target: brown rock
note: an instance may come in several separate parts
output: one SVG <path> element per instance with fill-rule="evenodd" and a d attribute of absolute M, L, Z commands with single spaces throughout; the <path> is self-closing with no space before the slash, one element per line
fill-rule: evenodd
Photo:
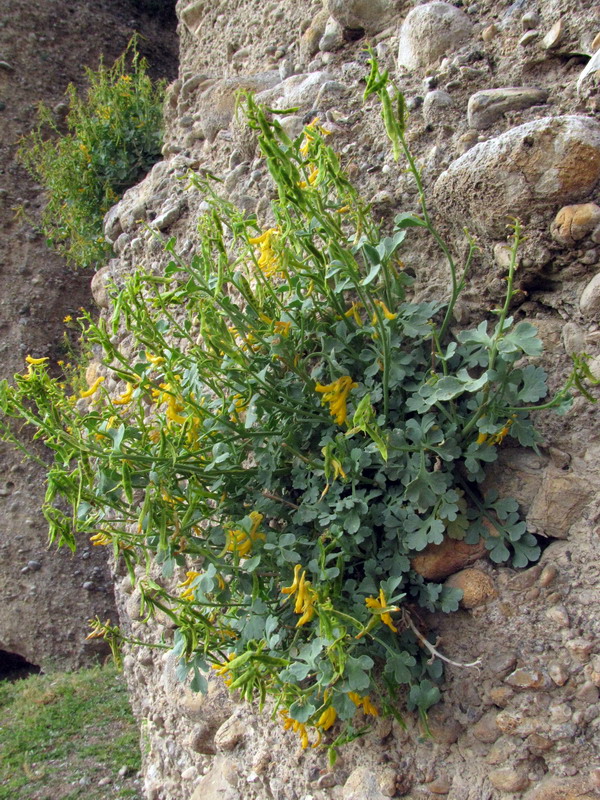
<path fill-rule="evenodd" d="M 319 50 L 319 43 L 324 34 L 329 16 L 329 12 L 325 9 L 321 9 L 314 17 L 310 25 L 301 37 L 300 44 L 300 55 L 303 62 L 309 61 Z"/>
<path fill-rule="evenodd" d="M 217 749 L 223 751 L 231 751 L 241 742 L 244 737 L 246 729 L 244 723 L 235 715 L 225 721 L 218 729 L 214 735 L 214 743 Z"/>
<path fill-rule="evenodd" d="M 524 689 L 536 689 L 545 688 L 549 683 L 546 674 L 539 669 L 530 667 L 523 667 L 515 670 L 505 679 L 506 683 L 514 687 Z"/>
<path fill-rule="evenodd" d="M 532 733 L 525 741 L 526 744 L 531 753 L 536 756 L 540 756 L 554 747 L 554 742 L 547 737 L 537 733 Z"/>
<path fill-rule="evenodd" d="M 558 575 L 558 570 L 553 564 L 549 564 L 544 567 L 539 578 L 539 583 L 541 587 L 546 588 L 555 580 Z"/>
<path fill-rule="evenodd" d="M 587 639 L 580 637 L 566 641 L 566 647 L 573 656 L 583 663 L 587 662 L 589 660 L 590 656 L 594 649 L 594 644 Z"/>
<path fill-rule="evenodd" d="M 482 558 L 487 552 L 483 538 L 479 543 L 471 545 L 461 541 L 446 538 L 440 545 L 431 544 L 427 546 L 423 552 L 413 558 L 410 565 L 417 573 L 430 580 L 441 580 Z"/>
<path fill-rule="evenodd" d="M 583 509 L 592 496 L 592 489 L 588 482 L 571 472 L 559 469 L 550 464 L 545 471 L 540 489 L 527 515 L 527 522 L 540 532 L 546 535 L 559 539 L 564 539 L 568 538 L 570 528 L 581 516 Z"/>
<path fill-rule="evenodd" d="M 482 40 L 487 43 L 491 42 L 495 38 L 496 38 L 499 32 L 499 28 L 495 24 L 491 24 L 484 29 L 481 34 Z"/>
<path fill-rule="evenodd" d="M 439 795 L 443 795 L 447 794 L 450 790 L 451 786 L 451 782 L 447 775 L 439 775 L 432 781 L 426 784 L 427 789 L 434 794 Z"/>
<path fill-rule="evenodd" d="M 539 731 L 541 727 L 538 720 L 534 718 L 527 718 L 519 711 L 501 711 L 496 716 L 496 723 L 501 732 L 507 735 L 516 736 L 525 738 L 531 734 Z"/>
<path fill-rule="evenodd" d="M 528 777 L 521 772 L 511 768 L 508 767 L 495 770 L 489 773 L 488 778 L 494 787 L 500 791 L 518 793 L 523 791 L 528 787 L 529 783 Z"/>
<path fill-rule="evenodd" d="M 505 708 L 509 703 L 514 693 L 510 687 L 503 686 L 501 687 L 494 687 L 489 691 L 488 696 L 491 702 L 498 707 Z"/>
<path fill-rule="evenodd" d="M 448 713 L 438 708 L 433 708 L 429 714 L 428 719 L 428 725 L 434 742 L 447 745 L 455 743 L 463 732 L 463 727 L 457 720 L 449 716 Z"/>
<path fill-rule="evenodd" d="M 465 569 L 451 576 L 446 580 L 445 585 L 452 588 L 456 588 L 462 590 L 463 596 L 460 602 L 461 608 L 470 609 L 483 605 L 490 599 L 496 595 L 496 591 L 492 580 L 485 572 L 475 569 Z"/>
<path fill-rule="evenodd" d="M 514 754 L 521 745 L 521 742 L 510 736 L 501 736 L 491 747 L 485 759 L 488 764 L 494 766 L 504 763 Z"/>
<path fill-rule="evenodd" d="M 470 729 L 475 738 L 482 742 L 490 744 L 496 741 L 500 735 L 500 731 L 496 723 L 496 711 L 489 711 Z"/>
<path fill-rule="evenodd" d="M 551 226 L 551 234 L 554 240 L 565 246 L 570 246 L 575 244 L 593 231 L 600 222 L 600 207 L 594 203 L 589 203 L 565 206 L 559 210 Z"/>
<path fill-rule="evenodd" d="M 543 780 L 527 793 L 526 800 L 597 800 L 597 795 L 591 791 L 588 781 L 582 778 L 566 778 L 550 777 Z"/>
<path fill-rule="evenodd" d="M 548 665 L 548 673 L 552 681 L 558 686 L 562 686 L 569 680 L 569 670 L 562 664 L 554 662 Z"/>

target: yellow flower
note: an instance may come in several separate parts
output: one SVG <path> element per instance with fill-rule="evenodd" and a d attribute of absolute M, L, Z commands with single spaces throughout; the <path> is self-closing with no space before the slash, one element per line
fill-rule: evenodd
<path fill-rule="evenodd" d="M 32 365 L 39 365 L 43 364 L 49 360 L 48 357 L 36 358 L 32 357 L 31 355 L 27 355 L 25 358 L 26 363 Z"/>
<path fill-rule="evenodd" d="M 105 376 L 99 376 L 87 390 L 80 392 L 80 398 L 86 398 L 92 396 L 97 391 L 99 387 L 105 380 Z"/>
<path fill-rule="evenodd" d="M 291 718 L 287 710 L 281 710 L 280 714 L 283 720 L 283 725 L 285 730 L 290 730 L 290 729 L 299 735 L 302 749 L 307 749 L 309 742 L 308 732 L 305 724 L 299 722 Z M 317 742 L 313 747 L 316 746 Z"/>
<path fill-rule="evenodd" d="M 333 706 L 329 706 L 320 716 L 316 723 L 316 727 L 321 728 L 325 731 L 332 727 L 336 720 L 337 716 L 337 712 Z"/>
<path fill-rule="evenodd" d="M 148 362 L 149 362 L 155 366 L 165 363 L 165 359 L 160 356 L 156 356 L 152 354 L 145 350 L 145 356 Z"/>
<path fill-rule="evenodd" d="M 379 716 L 378 708 L 370 701 L 369 696 L 361 696 L 354 692 L 349 692 L 348 696 L 355 705 L 359 708 L 361 708 L 366 715 Z"/>
<path fill-rule="evenodd" d="M 397 318 L 397 314 L 390 312 L 386 305 L 382 300 L 374 300 L 374 304 L 378 306 L 382 311 L 385 318 L 389 320 L 393 320 Z M 372 321 L 372 325 L 376 324 L 377 318 L 374 314 Z"/>
<path fill-rule="evenodd" d="M 225 552 L 229 551 L 236 553 L 241 558 L 245 557 L 251 550 L 256 541 L 266 539 L 265 535 L 257 530 L 264 517 L 259 512 L 253 511 L 248 515 L 252 521 L 251 529 L 249 533 L 241 529 L 227 531 L 227 540 Z"/>
<path fill-rule="evenodd" d="M 378 598 L 369 597 L 364 600 L 368 608 L 376 610 L 376 611 L 387 607 L 387 603 L 383 589 L 380 589 L 379 596 Z M 389 611 L 377 615 L 383 623 L 389 627 L 393 632 L 397 632 L 397 629 L 394 625 Z M 400 609 L 394 606 L 389 609 L 398 612 Z"/>
<path fill-rule="evenodd" d="M 117 398 L 113 400 L 113 404 L 118 405 L 123 405 L 127 404 L 131 402 L 134 389 L 134 385 L 128 382 L 126 384 L 126 391 Z"/>
<path fill-rule="evenodd" d="M 510 428 L 513 423 L 513 419 L 509 419 L 500 431 L 493 435 L 489 439 L 489 445 L 501 444 L 504 439 L 509 432 Z"/>
<path fill-rule="evenodd" d="M 90 540 L 94 546 L 104 545 L 108 545 L 112 542 L 111 538 L 104 532 L 100 532 L 90 537 Z"/>
<path fill-rule="evenodd" d="M 287 337 L 291 328 L 291 322 L 275 321 L 274 328 L 276 333 L 281 333 L 285 337 Z"/>
<path fill-rule="evenodd" d="M 329 403 L 330 407 L 330 412 L 338 425 L 342 425 L 346 421 L 347 415 L 347 398 L 350 391 L 359 386 L 348 376 L 342 376 L 334 382 L 328 385 L 316 384 L 315 390 L 323 394 L 322 403 Z"/>
<path fill-rule="evenodd" d="M 68 314 L 63 318 L 63 322 L 66 323 L 67 323 L 71 322 L 73 318 L 72 317 L 70 314 Z"/>
<path fill-rule="evenodd" d="M 288 587 L 282 587 L 282 593 L 290 595 L 296 594 L 294 612 L 301 615 L 296 625 L 297 629 L 312 620 L 316 612 L 314 607 L 314 603 L 318 596 L 315 590 L 311 589 L 311 582 L 306 580 L 306 569 L 301 572 L 302 566 L 298 563 L 294 569 L 294 576 L 293 583 Z"/>
<path fill-rule="evenodd" d="M 353 302 L 350 308 L 345 312 L 344 316 L 348 318 L 351 317 L 353 318 L 358 326 L 362 326 L 363 322 L 361 318 L 359 313 L 359 309 L 363 307 L 363 304 L 359 302 Z"/>
<path fill-rule="evenodd" d="M 257 263 L 261 271 L 265 277 L 270 277 L 279 272 L 281 265 L 278 255 L 273 248 L 273 242 L 276 241 L 281 232 L 278 227 L 268 229 L 257 237 L 249 238 L 248 243 L 259 246 L 260 251 Z"/>
<path fill-rule="evenodd" d="M 484 444 L 487 441 L 488 435 L 484 433 L 480 433 L 477 438 L 476 443 L 478 445 Z"/>
<path fill-rule="evenodd" d="M 181 593 L 181 598 L 187 601 L 193 602 L 195 598 L 194 595 L 194 590 L 191 585 L 193 582 L 201 573 L 196 571 L 191 570 L 186 572 L 186 580 L 178 585 L 178 589 L 179 588 L 186 590 Z"/>

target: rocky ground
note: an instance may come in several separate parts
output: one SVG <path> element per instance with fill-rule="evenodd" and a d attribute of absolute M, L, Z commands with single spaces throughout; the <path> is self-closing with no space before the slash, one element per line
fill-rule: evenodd
<path fill-rule="evenodd" d="M 35 124 L 37 103 L 43 101 L 52 108 L 63 102 L 67 83 L 83 84 L 84 66 L 96 68 L 102 55 L 109 64 L 122 52 L 135 31 L 141 33 L 140 50 L 149 58 L 152 77 L 172 78 L 176 70 L 177 48 L 172 4 L 138 0 L 63 2 L 7 0 L 0 5 L 0 188 L 0 322 L 1 378 L 8 378 L 22 369 L 25 354 L 66 358 L 64 317 L 82 306 L 91 307 L 90 275 L 68 268 L 58 256 L 50 252 L 32 224 L 45 199 L 15 158 L 18 140 Z M 23 464 L 20 455 L 7 446 L 0 447 L 2 474 L 0 481 L 0 511 L 2 522 L 0 536 L 0 664 L 3 651 L 18 654 L 34 664 L 49 667 L 74 667 L 90 661 L 96 649 L 85 641 L 88 617 L 115 615 L 110 579 L 106 570 L 104 556 L 83 545 L 77 554 L 47 552 L 47 527 L 39 511 L 44 492 L 44 471 L 31 464 Z"/>
<path fill-rule="evenodd" d="M 540 360 L 555 387 L 568 374 L 571 352 L 587 352 L 597 361 L 600 351 L 599 224 L 600 141 L 594 61 L 586 68 L 600 41 L 600 7 L 592 3 L 465 0 L 449 3 L 337 0 L 299 4 L 245 0 L 216 5 L 179 0 L 181 64 L 179 79 L 170 87 L 165 160 L 108 215 L 106 229 L 118 255 L 104 273 L 119 279 L 140 261 L 157 269 L 165 258 L 158 243 L 132 223 L 141 212 L 153 227 L 175 238 L 184 257 L 198 243 L 195 222 L 203 198 L 179 179 L 189 170 L 208 169 L 223 179 L 227 197 L 268 224 L 271 186 L 252 139 L 234 118 L 235 90 L 247 86 L 272 107 L 299 109 L 285 124 L 293 134 L 316 115 L 326 123 L 343 164 L 382 220 L 416 208 L 416 188 L 410 176 L 391 157 L 376 102 L 362 103 L 366 70 L 364 44 L 370 42 L 403 89 L 410 110 L 409 139 L 422 169 L 436 222 L 459 253 L 464 246 L 464 226 L 476 237 L 479 252 L 456 318 L 460 327 L 479 322 L 504 294 L 508 222 L 517 214 L 526 227 L 514 314 L 537 324 L 547 350 Z M 442 703 L 431 714 L 432 740 L 421 739 L 416 719 L 406 717 L 407 730 L 384 720 L 358 744 L 349 746 L 333 771 L 320 753 L 297 750 L 297 742 L 266 716 L 227 699 L 217 683 L 206 700 L 178 685 L 172 658 L 132 652 L 125 659 L 130 690 L 147 735 L 146 790 L 152 800 L 262 799 L 373 800 L 443 796 L 456 800 L 594 798 L 600 788 L 599 738 L 600 632 L 593 611 L 598 598 L 598 432 L 593 408 L 580 397 L 567 417 L 545 416 L 538 421 L 546 441 L 539 455 L 508 447 L 491 481 L 517 497 L 529 527 L 545 549 L 540 564 L 521 572 L 478 559 L 476 579 L 490 589 L 460 613 L 428 619 L 450 658 L 461 661 L 483 658 L 479 672 L 448 668 Z M 444 296 L 449 278 L 437 252 L 415 238 L 401 256 L 416 276 L 416 297 Z M 124 577 L 116 589 L 122 617 L 139 636 L 152 634 L 138 619 L 139 595 Z M 99 276 L 96 297 L 106 305 Z"/>

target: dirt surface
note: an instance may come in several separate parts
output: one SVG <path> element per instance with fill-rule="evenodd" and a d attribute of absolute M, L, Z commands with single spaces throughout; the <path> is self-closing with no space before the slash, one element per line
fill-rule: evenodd
<path fill-rule="evenodd" d="M 97 68 L 101 56 L 110 64 L 124 49 L 134 32 L 140 33 L 139 50 L 149 59 L 151 76 L 171 79 L 176 72 L 177 43 L 173 3 L 148 0 L 77 0 L 4 0 L 0 5 L 0 327 L 1 378 L 8 378 L 22 369 L 25 355 L 65 358 L 63 318 L 83 306 L 91 309 L 90 274 L 66 267 L 62 259 L 48 250 L 42 237 L 18 210 L 22 205 L 27 215 L 35 219 L 45 199 L 15 158 L 18 141 L 34 125 L 39 100 L 52 108 L 63 101 L 67 84 L 83 85 L 83 66 Z M 37 665 L 74 667 L 89 661 L 95 650 L 85 643 L 87 619 L 96 614 L 115 617 L 112 590 L 102 555 L 83 545 L 77 554 L 46 552 L 47 527 L 39 511 L 43 497 L 44 470 L 21 461 L 20 455 L 7 446 L 0 447 L 0 663 L 3 651 L 18 653 Z"/>

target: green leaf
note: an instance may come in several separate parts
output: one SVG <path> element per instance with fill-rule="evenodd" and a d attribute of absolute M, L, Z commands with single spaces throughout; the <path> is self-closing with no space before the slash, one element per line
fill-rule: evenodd
<path fill-rule="evenodd" d="M 311 716 L 316 712 L 316 707 L 310 701 L 300 700 L 295 702 L 290 706 L 289 711 L 290 717 L 301 723 L 306 723 Z"/>
<path fill-rule="evenodd" d="M 409 710 L 418 709 L 421 714 L 425 714 L 429 708 L 439 702 L 441 695 L 439 688 L 426 678 L 417 686 L 412 686 L 409 693 L 408 704 Z"/>
<path fill-rule="evenodd" d="M 347 660 L 345 673 L 347 678 L 349 691 L 359 692 L 368 689 L 370 685 L 370 678 L 366 671 L 371 669 L 374 664 L 373 660 L 367 655 L 362 655 L 357 658 L 349 656 Z"/>
<path fill-rule="evenodd" d="M 539 366 L 529 365 L 521 370 L 516 371 L 516 376 L 522 380 L 522 385 L 518 392 L 518 397 L 521 402 L 526 403 L 534 403 L 543 398 L 547 395 L 546 372 Z"/>
<path fill-rule="evenodd" d="M 520 350 L 530 356 L 539 356 L 543 351 L 543 345 L 541 341 L 538 337 L 538 331 L 531 323 L 525 322 L 519 322 L 509 334 L 505 335 L 498 344 L 498 351 L 502 353 L 511 353 Z"/>
<path fill-rule="evenodd" d="M 405 651 L 393 653 L 388 654 L 384 673 L 392 675 L 397 684 L 403 684 L 410 683 L 413 677 L 412 673 L 410 668 L 416 666 L 416 659 L 409 653 Z"/>

